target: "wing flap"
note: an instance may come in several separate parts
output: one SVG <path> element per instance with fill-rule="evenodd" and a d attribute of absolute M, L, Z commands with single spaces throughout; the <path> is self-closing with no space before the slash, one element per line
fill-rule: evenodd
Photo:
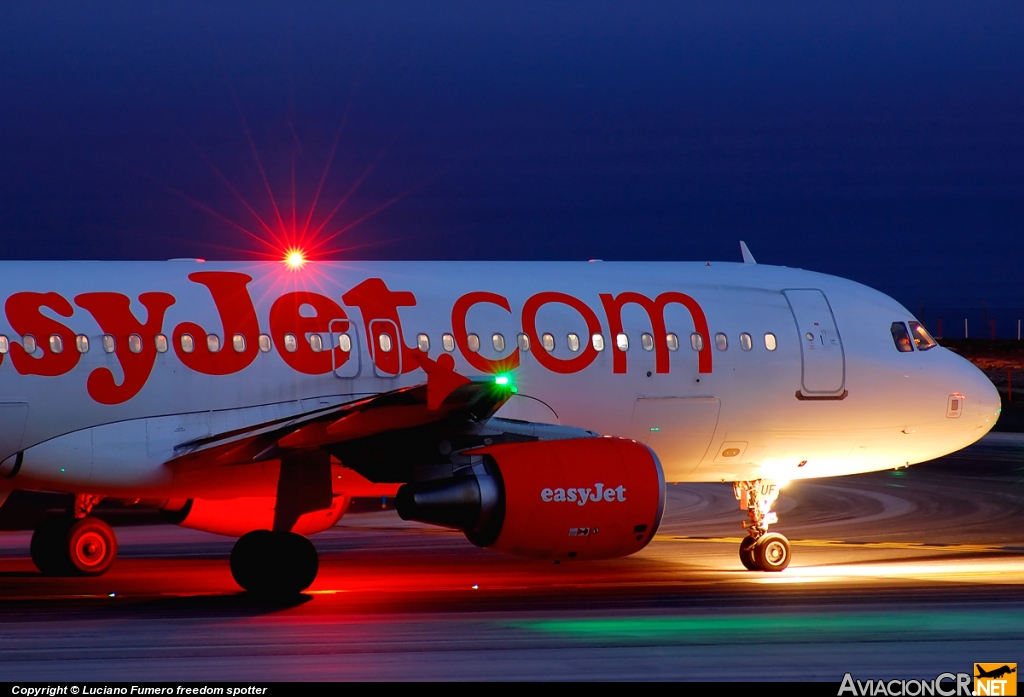
<path fill-rule="evenodd" d="M 175 468 L 200 469 L 205 467 L 247 464 L 286 457 L 290 453 L 446 421 L 482 421 L 492 416 L 511 395 L 511 388 L 496 384 L 493 378 L 468 379 L 441 362 L 430 361 L 427 366 L 427 382 L 340 405 L 332 406 L 292 418 L 216 435 L 180 445 L 175 450 L 175 456 L 167 464 Z"/>

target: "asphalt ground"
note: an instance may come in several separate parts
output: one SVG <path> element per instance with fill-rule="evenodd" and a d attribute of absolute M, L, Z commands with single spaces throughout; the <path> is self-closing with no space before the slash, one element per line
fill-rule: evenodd
<path fill-rule="evenodd" d="M 737 556 L 743 516 L 728 484 L 670 485 L 666 515 L 658 536 L 644 551 L 626 559 L 556 565 L 522 560 L 474 548 L 461 534 L 400 520 L 392 510 L 348 514 L 336 528 L 312 537 L 322 557 L 320 575 L 307 593 L 288 603 L 266 603 L 241 592 L 230 577 L 227 560 L 234 540 L 166 525 L 117 527 L 121 553 L 112 570 L 101 578 L 42 578 L 28 556 L 30 532 L 0 532 L 0 681 L 527 680 L 812 680 L 838 683 L 847 671 L 857 679 L 932 678 L 943 672 L 971 672 L 974 662 L 1024 662 L 1024 435 L 992 434 L 965 452 L 908 469 L 789 484 L 778 501 L 778 530 L 792 539 L 794 562 L 782 573 L 747 572 Z"/>

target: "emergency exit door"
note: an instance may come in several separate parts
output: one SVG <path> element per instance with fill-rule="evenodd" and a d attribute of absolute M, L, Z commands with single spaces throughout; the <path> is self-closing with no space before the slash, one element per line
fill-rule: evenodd
<path fill-rule="evenodd" d="M 402 374 L 402 344 L 397 324 L 391 320 L 377 319 L 369 323 L 370 336 L 367 341 L 375 374 L 379 377 L 396 377 Z"/>
<path fill-rule="evenodd" d="M 332 320 L 329 325 L 332 362 L 332 368 L 335 376 L 341 378 L 354 378 L 359 376 L 361 358 L 358 332 L 355 324 L 347 320 Z"/>

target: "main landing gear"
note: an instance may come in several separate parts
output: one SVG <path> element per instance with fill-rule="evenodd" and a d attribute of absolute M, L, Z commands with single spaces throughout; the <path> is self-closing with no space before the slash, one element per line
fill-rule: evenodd
<path fill-rule="evenodd" d="M 244 589 L 255 594 L 275 596 L 287 596 L 296 595 L 310 586 L 316 578 L 318 567 L 318 555 L 312 543 L 302 535 L 290 532 L 274 532 L 267 530 L 258 530 L 244 534 L 233 547 L 230 559 L 230 567 L 233 578 Z"/>
<path fill-rule="evenodd" d="M 77 495 L 72 514 L 44 521 L 35 531 L 31 540 L 30 549 L 32 560 L 43 574 L 49 576 L 97 576 L 107 571 L 114 562 L 117 552 L 117 539 L 111 527 L 102 520 L 87 516 L 100 498 L 88 495 Z"/>
<path fill-rule="evenodd" d="M 780 487 L 776 482 L 769 480 L 733 482 L 734 495 L 740 502 L 740 508 L 747 511 L 749 522 L 742 523 L 748 534 L 741 543 L 739 552 L 740 560 L 746 569 L 777 572 L 787 568 L 791 559 L 791 550 L 788 538 L 778 533 L 768 533 L 768 526 L 779 521 L 777 515 L 771 509 L 780 492 Z"/>

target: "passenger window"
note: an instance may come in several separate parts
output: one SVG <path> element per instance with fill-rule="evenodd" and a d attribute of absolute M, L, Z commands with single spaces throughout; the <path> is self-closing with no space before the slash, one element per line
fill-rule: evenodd
<path fill-rule="evenodd" d="M 670 351 L 678 351 L 679 347 L 679 340 L 677 335 L 673 333 L 669 333 L 666 337 L 666 342 L 667 346 Z"/>
<path fill-rule="evenodd" d="M 620 351 L 624 352 L 628 351 L 629 346 L 629 342 L 628 337 L 625 333 L 618 333 L 616 336 L 616 346 Z"/>
<path fill-rule="evenodd" d="M 492 334 L 492 343 L 494 350 L 500 353 L 505 350 L 505 340 L 502 334 L 498 333 Z"/>
<path fill-rule="evenodd" d="M 116 344 L 115 339 L 112 335 L 108 334 L 104 334 L 102 338 L 102 345 L 104 352 L 108 353 L 113 353 L 116 349 Z M 34 339 L 33 342 L 34 345 Z"/>
<path fill-rule="evenodd" d="M 420 351 L 427 352 L 429 351 L 430 344 L 428 335 L 420 333 L 417 337 L 417 346 Z"/>
<path fill-rule="evenodd" d="M 9 340 L 7 336 L 0 335 L 0 354 L 5 354 L 9 352 Z"/>
<path fill-rule="evenodd" d="M 450 334 L 444 334 L 442 337 L 442 343 L 443 349 L 447 352 L 453 352 L 455 349 L 455 344 L 454 337 Z"/>
<path fill-rule="evenodd" d="M 579 336 L 573 333 L 567 334 L 567 344 L 570 351 L 574 352 L 578 352 L 580 348 L 580 340 Z"/>
<path fill-rule="evenodd" d="M 259 347 L 260 351 L 266 353 L 271 351 L 272 347 L 272 342 L 270 336 L 265 334 L 261 334 L 258 339 Z"/>
<path fill-rule="evenodd" d="M 308 334 L 308 340 L 310 347 L 313 352 L 321 352 L 323 349 L 323 342 L 322 337 L 318 334 Z"/>
<path fill-rule="evenodd" d="M 741 333 L 739 337 L 741 350 L 748 351 L 752 350 L 752 338 L 750 334 L 746 333 Z"/>
<path fill-rule="evenodd" d="M 393 346 L 391 336 L 385 333 L 381 333 L 378 337 L 378 342 L 381 352 L 388 353 L 392 350 Z"/>
<path fill-rule="evenodd" d="M 641 345 L 644 351 L 652 351 L 654 348 L 654 343 L 653 336 L 649 334 L 645 333 L 641 335 Z"/>
<path fill-rule="evenodd" d="M 84 353 L 88 352 L 89 348 L 89 338 L 85 335 L 76 335 L 76 347 L 79 353 Z"/>
<path fill-rule="evenodd" d="M 297 343 L 295 335 L 291 333 L 286 333 L 284 336 L 284 347 L 287 352 L 295 352 L 297 349 Z"/>
<path fill-rule="evenodd" d="M 207 347 L 210 352 L 215 353 L 219 351 L 221 345 L 219 336 L 215 334 L 209 334 L 207 337 Z"/>
<path fill-rule="evenodd" d="M 764 336 L 764 340 L 765 348 L 769 351 L 775 351 L 777 347 L 777 341 L 775 335 L 772 333 L 766 333 Z"/>
<path fill-rule="evenodd" d="M 715 340 L 716 348 L 720 351 L 726 351 L 728 347 L 728 340 L 726 335 L 722 333 L 717 333 L 715 336 Z"/>
<path fill-rule="evenodd" d="M 142 351 L 142 338 L 137 334 L 131 334 L 128 339 L 128 345 L 129 349 L 132 353 L 137 354 Z"/>
<path fill-rule="evenodd" d="M 63 349 L 63 341 L 61 336 L 57 334 L 52 334 L 49 339 L 49 345 L 51 353 L 62 353 Z"/>
<path fill-rule="evenodd" d="M 343 352 L 347 353 L 351 352 L 352 346 L 352 342 L 351 338 L 346 332 L 338 336 L 338 348 Z"/>
<path fill-rule="evenodd" d="M 232 343 L 234 350 L 238 353 L 244 353 L 246 349 L 246 340 L 245 336 L 239 333 L 235 333 L 232 338 Z"/>
<path fill-rule="evenodd" d="M 528 336 L 524 333 L 519 333 L 517 337 L 517 343 L 520 350 L 525 351 L 530 351 L 530 340 Z"/>
<path fill-rule="evenodd" d="M 189 334 L 185 333 L 180 336 L 180 342 L 181 348 L 184 353 L 190 353 L 194 351 L 195 345 L 194 338 Z M 104 337 L 104 350 L 107 351 L 106 334 Z"/>
<path fill-rule="evenodd" d="M 604 351 L 605 345 L 603 335 L 599 333 L 592 334 L 592 345 L 595 350 L 599 352 Z"/>
<path fill-rule="evenodd" d="M 913 352 L 913 345 L 905 324 L 901 322 L 892 322 L 890 329 L 897 350 L 901 352 Z"/>
<path fill-rule="evenodd" d="M 542 345 L 544 349 L 550 352 L 555 349 L 555 343 L 553 335 L 549 333 L 545 333 L 542 337 Z"/>
<path fill-rule="evenodd" d="M 22 338 L 23 349 L 30 354 L 34 354 L 36 350 L 37 346 L 36 340 L 34 336 L 30 335 L 24 335 Z"/>
<path fill-rule="evenodd" d="M 925 351 L 935 347 L 937 343 L 920 323 L 916 321 L 910 321 L 909 325 L 913 338 L 915 346 L 919 351 Z"/>
<path fill-rule="evenodd" d="M 704 342 L 703 335 L 699 333 L 695 332 L 691 334 L 690 339 L 691 346 L 694 351 L 702 351 L 704 348 Z"/>
<path fill-rule="evenodd" d="M 470 351 L 474 353 L 479 352 L 481 346 L 479 336 L 475 334 L 469 334 L 467 337 L 467 345 Z"/>
<path fill-rule="evenodd" d="M 162 334 L 157 334 L 154 340 L 155 347 L 158 353 L 165 353 L 168 349 L 168 341 L 166 336 Z"/>

